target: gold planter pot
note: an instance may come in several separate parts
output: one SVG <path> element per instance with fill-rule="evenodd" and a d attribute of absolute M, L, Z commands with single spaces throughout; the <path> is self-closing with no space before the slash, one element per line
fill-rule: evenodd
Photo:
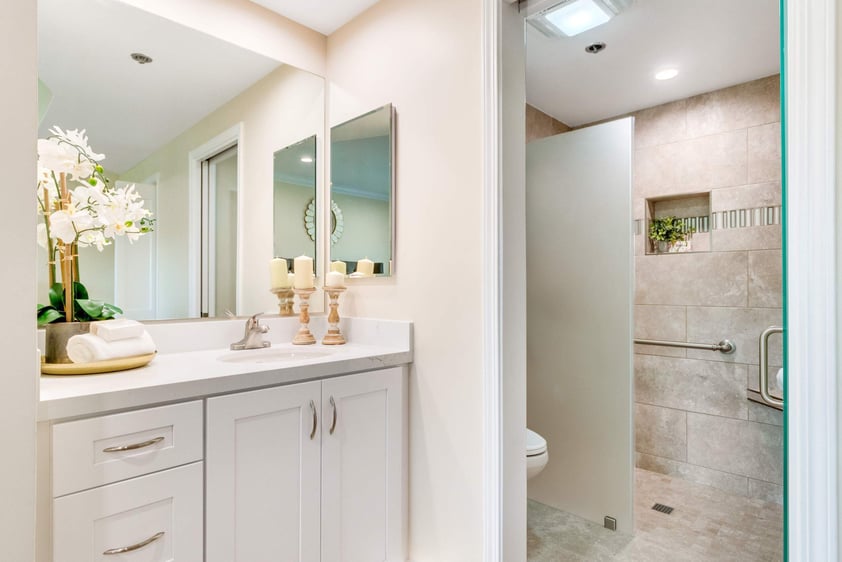
<path fill-rule="evenodd" d="M 51 323 L 46 325 L 45 359 L 46 363 L 64 364 L 73 363 L 67 355 L 66 348 L 68 340 L 73 336 L 90 332 L 90 322 L 61 322 L 59 323 Z"/>

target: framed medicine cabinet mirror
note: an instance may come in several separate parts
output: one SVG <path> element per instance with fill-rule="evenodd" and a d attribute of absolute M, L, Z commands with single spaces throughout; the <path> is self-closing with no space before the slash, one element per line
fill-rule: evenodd
<path fill-rule="evenodd" d="M 395 226 L 395 110 L 391 103 L 331 128 L 330 135 L 330 260 L 345 262 L 347 273 L 353 277 L 370 276 L 390 276 L 394 272 Z"/>
<path fill-rule="evenodd" d="M 142 320 L 225 316 L 226 310 L 240 316 L 276 309 L 275 298 L 269 291 L 269 261 L 278 250 L 274 229 L 278 222 L 296 226 L 300 232 L 288 241 L 308 239 L 303 217 L 308 205 L 273 205 L 281 169 L 273 182 L 273 157 L 305 149 L 300 140 L 310 147 L 324 134 L 324 78 L 118 0 L 38 0 L 38 18 L 40 138 L 46 138 L 54 125 L 66 130 L 86 129 L 92 150 L 106 155 L 101 163 L 112 185 L 135 184 L 155 219 L 154 231 L 132 244 L 120 238 L 100 252 L 94 247 L 80 248 L 80 278 L 93 298 L 115 304 L 130 318 Z M 290 178 L 309 182 L 312 200 L 324 175 L 317 171 L 315 159 L 306 169 L 290 171 Z M 39 253 L 38 302 L 47 300 L 46 250 Z M 315 254 L 315 244 L 282 248 L 285 255 Z"/>

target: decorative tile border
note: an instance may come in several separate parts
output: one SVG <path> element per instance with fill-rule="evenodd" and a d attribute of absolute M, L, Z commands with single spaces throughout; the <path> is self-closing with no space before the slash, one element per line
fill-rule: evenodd
<path fill-rule="evenodd" d="M 690 217 L 683 219 L 685 231 L 692 228 L 695 233 L 706 233 L 712 230 L 719 230 L 776 225 L 781 225 L 782 206 L 778 205 L 766 207 L 737 209 L 714 212 L 709 216 Z M 638 219 L 634 221 L 634 235 L 644 235 L 644 219 Z"/>

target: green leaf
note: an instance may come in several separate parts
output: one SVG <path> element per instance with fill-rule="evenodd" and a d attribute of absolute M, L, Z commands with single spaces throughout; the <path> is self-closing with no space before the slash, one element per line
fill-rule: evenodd
<path fill-rule="evenodd" d="M 49 297 L 51 305 L 58 310 L 64 310 L 64 298 L 63 285 L 60 283 L 55 283 L 49 290 Z"/>
<path fill-rule="evenodd" d="M 82 283 L 78 282 L 74 282 L 74 299 L 89 299 L 88 291 L 87 290 Z"/>
<path fill-rule="evenodd" d="M 76 299 L 77 311 L 80 309 L 88 316 L 93 319 L 97 319 L 101 316 L 104 302 L 87 299 Z"/>
<path fill-rule="evenodd" d="M 51 306 L 40 306 L 37 311 L 37 319 L 38 327 L 41 327 L 47 324 L 64 320 L 64 314 L 60 312 Z"/>

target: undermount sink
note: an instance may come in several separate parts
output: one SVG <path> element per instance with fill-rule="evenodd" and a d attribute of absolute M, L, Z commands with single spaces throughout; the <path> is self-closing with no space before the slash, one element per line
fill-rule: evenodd
<path fill-rule="evenodd" d="M 304 349 L 298 350 L 265 348 L 261 349 L 235 351 L 219 357 L 218 361 L 233 363 L 283 363 L 303 361 L 324 357 L 333 354 L 329 351 L 324 351 Z"/>

